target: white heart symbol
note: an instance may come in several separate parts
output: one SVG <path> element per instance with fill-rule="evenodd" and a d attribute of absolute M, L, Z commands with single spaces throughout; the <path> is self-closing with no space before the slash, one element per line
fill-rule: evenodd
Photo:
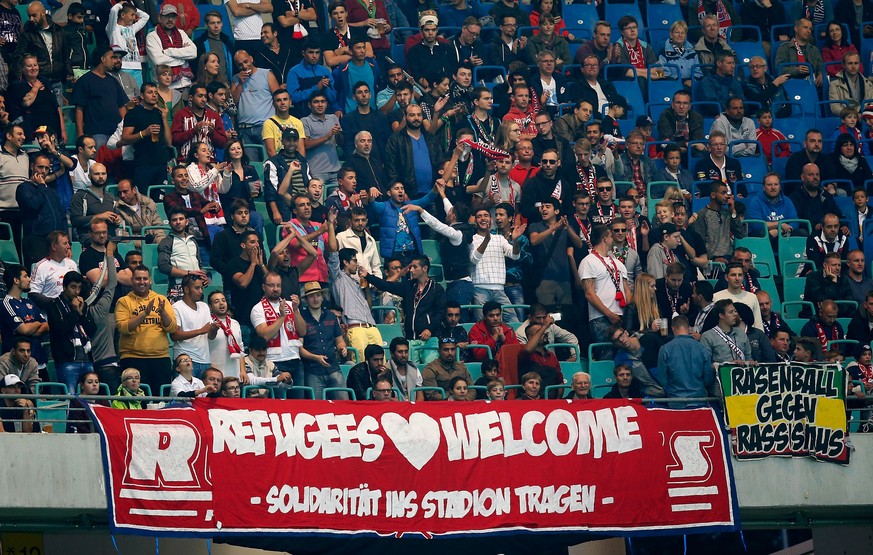
<path fill-rule="evenodd" d="M 402 416 L 396 413 L 386 413 L 381 416 L 381 424 L 399 452 L 405 457 L 412 466 L 419 470 L 432 458 L 440 444 L 440 433 L 438 423 L 428 415 L 420 413 L 413 413 L 408 421 Z"/>

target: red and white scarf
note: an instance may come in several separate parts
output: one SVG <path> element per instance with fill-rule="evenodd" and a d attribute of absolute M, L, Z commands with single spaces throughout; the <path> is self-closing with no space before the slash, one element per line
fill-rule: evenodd
<path fill-rule="evenodd" d="M 469 139 L 463 139 L 457 142 L 460 144 L 470 146 L 470 149 L 482 152 L 487 158 L 496 159 L 501 159 L 510 157 L 509 153 L 495 146 L 480 139 L 479 141 L 473 141 Z"/>
<path fill-rule="evenodd" d="M 646 67 L 644 54 L 642 46 L 638 39 L 635 46 L 631 46 L 627 43 L 625 43 L 625 47 L 627 48 L 631 65 L 638 69 L 645 69 Z"/>
<path fill-rule="evenodd" d="M 182 48 L 183 44 L 182 34 L 177 28 L 171 29 L 169 33 L 160 25 L 155 28 L 161 42 L 161 46 L 164 51 L 170 48 Z M 188 63 L 189 62 L 185 62 L 181 65 L 177 66 L 171 68 L 173 72 L 173 83 L 177 82 L 183 78 L 193 79 L 194 75 Z"/>
<path fill-rule="evenodd" d="M 831 325 L 831 336 L 832 337 L 828 338 L 823 327 L 819 321 L 815 323 L 816 328 L 817 336 L 823 350 L 827 351 L 829 341 L 833 340 L 837 340 L 841 339 L 840 337 L 839 330 L 836 325 Z"/>
<path fill-rule="evenodd" d="M 290 341 L 299 340 L 299 337 L 296 331 L 296 327 L 294 323 L 293 310 L 292 306 L 284 300 L 280 302 L 286 302 L 288 310 L 286 313 L 284 325 L 282 327 L 286 336 L 286 339 Z M 279 316 L 268 300 L 263 296 L 261 303 L 267 324 L 271 325 L 279 319 Z M 281 337 L 278 332 L 272 339 L 268 340 L 267 344 L 268 348 L 277 348 L 281 347 Z"/>
<path fill-rule="evenodd" d="M 218 317 L 217 315 L 213 315 L 213 320 L 221 329 L 224 333 L 226 337 L 229 354 L 231 359 L 236 359 L 242 357 L 242 350 L 239 344 L 233 334 L 233 331 L 231 325 L 231 319 L 229 316 L 225 315 L 223 319 Z"/>

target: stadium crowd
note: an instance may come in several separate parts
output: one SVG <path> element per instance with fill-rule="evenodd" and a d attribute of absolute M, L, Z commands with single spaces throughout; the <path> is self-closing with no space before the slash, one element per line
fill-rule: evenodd
<path fill-rule="evenodd" d="M 15 395 L 48 381 L 64 383 L 68 390 L 131 397 L 112 406 L 142 408 L 141 396 L 273 396 L 391 400 L 670 397 L 675 407 L 698 406 L 717 391 L 715 374 L 722 363 L 847 361 L 858 404 L 873 384 L 873 283 L 866 260 L 873 108 L 873 82 L 863 74 L 873 8 L 869 1 L 733 2 L 715 0 L 670 4 L 564 5 L 548 0 L 533 2 L 347 0 L 236 0 L 196 6 L 188 1 L 0 2 L 0 122 L 5 128 L 0 158 L 0 217 L 2 273 L 0 393 Z M 35 431 L 32 402 L 8 397 L 0 416 L 7 431 Z"/>

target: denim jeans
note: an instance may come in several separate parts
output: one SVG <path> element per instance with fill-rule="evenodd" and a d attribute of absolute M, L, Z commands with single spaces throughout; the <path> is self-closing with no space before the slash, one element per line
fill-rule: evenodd
<path fill-rule="evenodd" d="M 511 302 L 511 304 L 525 304 L 524 297 L 523 288 L 521 284 L 515 284 L 517 285 L 505 286 L 504 288 L 504 292 Z M 518 321 L 524 321 L 526 317 L 525 310 L 521 308 L 516 308 L 515 311 Z"/>
<path fill-rule="evenodd" d="M 591 336 L 591 343 L 610 343 L 607 331 L 610 326 L 609 320 L 605 317 L 599 317 L 589 321 L 589 329 Z M 596 358 L 600 360 L 613 357 L 613 348 L 598 348 L 593 353 Z"/>
<path fill-rule="evenodd" d="M 305 386 L 310 387 L 314 390 L 315 399 L 319 400 L 323 398 L 323 389 L 330 387 L 345 387 L 346 385 L 343 375 L 338 369 L 325 374 L 321 373 L 311 373 L 307 372 L 305 375 Z M 335 392 L 331 394 L 331 398 L 335 400 L 348 400 L 348 394 L 345 392 Z"/>
<path fill-rule="evenodd" d="M 304 373 L 302 361 L 300 358 L 283 361 L 273 361 L 276 367 L 279 372 L 288 372 L 291 374 L 293 381 L 293 385 L 304 385 Z M 303 397 L 302 393 L 296 391 L 292 393 L 290 398 L 298 399 L 302 399 Z"/>
<path fill-rule="evenodd" d="M 203 372 L 212 366 L 210 363 L 204 363 L 192 362 L 193 366 L 193 376 L 199 378 L 197 379 L 202 379 Z"/>
<path fill-rule="evenodd" d="M 263 124 L 259 124 L 253 127 L 247 127 L 237 126 L 238 137 L 242 142 L 244 144 L 263 144 L 262 134 L 263 128 Z M 245 153 L 251 161 L 258 161 L 260 158 L 260 152 L 254 149 L 246 148 Z M 281 149 L 281 144 L 279 146 Z"/>
<path fill-rule="evenodd" d="M 84 373 L 93 371 L 93 366 L 91 362 L 63 362 L 57 364 L 56 368 L 58 377 L 67 387 L 70 394 L 77 393 L 78 378 Z"/>
<path fill-rule="evenodd" d="M 502 306 L 512 304 L 503 289 L 486 289 L 474 286 L 473 300 L 473 304 L 482 305 L 488 301 L 494 301 L 498 303 Z M 503 309 L 503 319 L 506 324 L 512 323 L 520 321 L 519 320 L 514 309 Z M 476 308 L 474 316 L 475 321 L 481 320 L 483 316 L 482 310 Z"/>
<path fill-rule="evenodd" d="M 447 284 L 446 291 L 446 297 L 447 301 L 455 301 L 462 305 L 472 304 L 474 286 L 470 280 L 456 280 Z M 461 308 L 461 322 L 472 322 L 469 309 Z"/>

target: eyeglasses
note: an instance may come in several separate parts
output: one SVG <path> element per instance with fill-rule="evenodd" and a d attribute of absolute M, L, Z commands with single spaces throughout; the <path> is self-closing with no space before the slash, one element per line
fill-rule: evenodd
<path fill-rule="evenodd" d="M 439 343 L 443 344 L 450 343 L 454 344 L 456 341 L 454 338 L 450 337 L 443 337 L 439 339 Z"/>
<path fill-rule="evenodd" d="M 751 64 L 750 63 L 749 68 L 754 69 L 761 68 L 765 68 L 766 66 L 766 64 Z"/>
<path fill-rule="evenodd" d="M 628 25 L 622 29 L 622 31 L 629 30 L 634 30 L 638 29 L 638 26 L 636 25 Z"/>
<path fill-rule="evenodd" d="M 614 233 L 626 233 L 627 229 L 625 228 L 613 228 L 612 231 Z"/>
<path fill-rule="evenodd" d="M 535 126 L 539 127 L 551 123 L 551 121 L 544 121 L 542 122 L 537 122 L 536 121 Z"/>
<path fill-rule="evenodd" d="M 372 390 L 375 392 L 382 393 L 391 393 L 392 391 L 392 389 L 388 388 L 390 389 L 376 389 Z"/>
<path fill-rule="evenodd" d="M 223 391 L 241 391 L 241 387 L 239 386 L 230 386 L 223 388 Z"/>
<path fill-rule="evenodd" d="M 608 192 L 613 190 L 612 187 L 598 187 L 597 190 L 599 192 Z"/>
<path fill-rule="evenodd" d="M 548 159 L 542 159 L 541 162 L 544 165 L 556 165 L 558 162 L 558 160 Z"/>
<path fill-rule="evenodd" d="M 517 28 L 518 26 L 517 24 L 513 24 L 505 23 L 500 26 L 502 27 Z"/>

